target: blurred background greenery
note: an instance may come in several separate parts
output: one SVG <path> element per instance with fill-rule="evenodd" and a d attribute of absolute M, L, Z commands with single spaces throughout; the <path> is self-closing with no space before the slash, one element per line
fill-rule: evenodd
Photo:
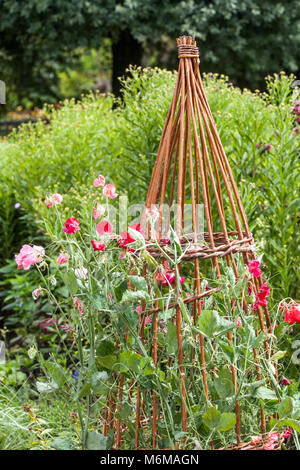
<path fill-rule="evenodd" d="M 111 89 L 115 95 L 120 95 L 120 84 L 118 77 L 123 76 L 128 65 L 158 66 L 170 69 L 176 68 L 177 61 L 176 36 L 184 34 L 194 35 L 199 45 L 202 71 L 224 73 L 236 85 L 253 89 L 265 87 L 264 76 L 282 70 L 297 74 L 299 70 L 300 48 L 300 5 L 298 1 L 258 0 L 96 0 L 1 0 L 0 33 L 0 56 L 1 68 L 0 79 L 5 81 L 7 89 L 7 105 L 0 107 L 2 113 L 20 106 L 24 108 L 40 107 L 45 103 L 55 103 L 66 97 L 80 98 L 81 93 L 97 89 L 105 92 Z"/>

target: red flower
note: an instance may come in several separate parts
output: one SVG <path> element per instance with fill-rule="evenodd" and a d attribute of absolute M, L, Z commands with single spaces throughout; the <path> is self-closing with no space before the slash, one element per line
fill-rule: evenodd
<path fill-rule="evenodd" d="M 80 230 L 79 223 L 79 222 L 75 217 L 71 217 L 70 219 L 69 217 L 65 223 L 65 227 L 63 230 L 64 232 L 68 234 L 72 234 L 77 231 Z"/>
<path fill-rule="evenodd" d="M 127 245 L 136 241 L 128 232 L 123 232 L 120 234 L 121 238 L 118 242 L 119 246 L 122 248 L 123 248 Z M 144 231 L 141 226 L 140 224 L 133 224 L 128 228 L 130 228 L 138 232 L 144 237 L 145 235 Z"/>
<path fill-rule="evenodd" d="M 266 306 L 268 303 L 267 298 L 269 297 L 270 293 L 270 289 L 266 282 L 265 284 L 264 282 L 260 288 L 258 293 L 256 295 L 256 301 L 253 307 L 253 310 L 256 311 L 259 306 Z"/>
<path fill-rule="evenodd" d="M 291 383 L 287 378 L 283 377 L 282 381 L 282 385 L 286 386 L 290 386 L 291 384 Z"/>
<path fill-rule="evenodd" d="M 105 243 L 100 241 L 91 240 L 91 241 L 94 251 L 103 251 L 101 252 L 105 251 Z"/>
<path fill-rule="evenodd" d="M 297 304 L 293 302 L 290 302 L 289 304 L 285 306 L 285 316 L 284 320 L 291 325 L 292 325 L 295 323 L 300 323 L 300 304 Z"/>

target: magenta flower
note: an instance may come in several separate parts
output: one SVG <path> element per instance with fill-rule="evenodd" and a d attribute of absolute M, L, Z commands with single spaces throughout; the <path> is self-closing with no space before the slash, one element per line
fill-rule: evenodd
<path fill-rule="evenodd" d="M 283 377 L 282 381 L 282 385 L 286 386 L 290 386 L 291 384 L 291 383 L 287 378 Z"/>
<path fill-rule="evenodd" d="M 260 268 L 260 262 L 257 260 L 252 260 L 248 265 L 248 269 L 250 274 L 251 274 L 255 277 L 260 277 L 260 276 L 262 272 Z"/>
<path fill-rule="evenodd" d="M 65 223 L 65 227 L 63 230 L 64 232 L 68 234 L 72 234 L 79 230 L 80 230 L 79 223 L 79 222 L 75 217 L 71 217 L 70 219 L 69 217 Z"/>
<path fill-rule="evenodd" d="M 93 247 L 94 251 L 100 251 L 104 252 L 105 250 L 105 243 L 100 241 L 91 240 L 91 243 Z"/>

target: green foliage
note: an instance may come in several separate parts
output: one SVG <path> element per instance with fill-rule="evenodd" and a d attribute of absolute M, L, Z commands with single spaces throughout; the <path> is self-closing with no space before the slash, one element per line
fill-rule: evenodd
<path fill-rule="evenodd" d="M 125 32 L 130 37 L 155 51 L 161 51 L 163 45 L 167 42 L 167 56 L 171 56 L 170 63 L 177 56 L 174 37 L 184 34 L 192 34 L 197 38 L 205 71 L 223 72 L 231 76 L 239 85 L 254 88 L 262 84 L 262 76 L 284 68 L 291 73 L 297 71 L 299 60 L 298 42 L 300 9 L 297 0 L 287 2 L 266 0 L 262 3 L 257 0 L 228 1 L 212 0 L 208 3 L 203 0 L 176 1 L 172 0 L 139 0 L 131 1 L 103 0 L 66 2 L 49 0 L 13 0 L 3 0 L 0 23 L 1 44 L 0 53 L 3 78 L 9 85 L 9 99 L 12 104 L 36 105 L 57 100 L 59 93 L 59 73 L 67 66 L 78 61 L 78 56 L 84 48 L 97 48 L 107 39 L 121 47 L 119 42 L 121 34 Z M 131 49 L 127 62 L 123 63 L 119 75 L 123 75 L 130 63 L 135 64 L 135 51 Z M 169 42 L 169 37 L 173 38 L 171 48 Z M 118 60 L 118 49 L 114 57 Z M 160 52 L 157 59 L 165 55 Z"/>

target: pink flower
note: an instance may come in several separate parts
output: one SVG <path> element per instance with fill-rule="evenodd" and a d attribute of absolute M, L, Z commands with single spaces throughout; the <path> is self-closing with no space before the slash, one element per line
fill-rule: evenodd
<path fill-rule="evenodd" d="M 142 315 L 141 308 L 140 306 L 136 308 L 136 312 L 141 316 L 140 319 L 139 324 L 141 324 L 142 320 Z M 150 317 L 146 316 L 144 320 L 144 325 L 145 327 L 147 323 L 151 323 L 152 321 Z"/>
<path fill-rule="evenodd" d="M 273 442 L 267 441 L 263 446 L 264 450 L 274 450 L 275 446 Z"/>
<path fill-rule="evenodd" d="M 283 377 L 282 380 L 282 385 L 285 386 L 290 386 L 291 384 L 291 383 L 287 378 Z"/>
<path fill-rule="evenodd" d="M 103 251 L 101 252 L 105 251 L 105 243 L 100 241 L 91 240 L 91 243 L 93 247 L 94 251 Z"/>
<path fill-rule="evenodd" d="M 83 313 L 84 313 L 82 308 L 83 306 L 82 302 L 76 297 L 74 299 L 74 303 L 77 307 L 78 311 L 80 315 L 81 317 Z"/>
<path fill-rule="evenodd" d="M 116 193 L 116 189 L 114 185 L 112 184 L 108 184 L 104 186 L 103 190 L 103 194 L 104 194 L 106 198 L 115 198 L 119 195 Z"/>
<path fill-rule="evenodd" d="M 79 222 L 75 217 L 71 217 L 70 219 L 69 217 L 65 223 L 65 227 L 63 230 L 64 232 L 68 234 L 72 234 L 79 230 L 80 230 L 79 223 Z"/>
<path fill-rule="evenodd" d="M 128 227 L 138 232 L 144 237 L 145 237 L 145 233 L 143 229 L 140 224 L 133 224 L 130 226 Z"/>
<path fill-rule="evenodd" d="M 163 272 L 159 272 L 155 277 L 156 277 L 157 282 L 162 282 L 162 286 L 174 285 L 176 281 L 175 269 L 171 270 L 169 264 L 165 260 L 163 264 L 164 267 Z M 182 285 L 185 281 L 185 277 L 181 277 L 180 282 Z"/>
<path fill-rule="evenodd" d="M 40 288 L 35 289 L 32 293 L 32 296 L 34 300 L 37 300 L 39 297 L 41 293 L 41 292 Z"/>
<path fill-rule="evenodd" d="M 112 225 L 109 221 L 105 220 L 104 220 L 99 223 L 98 223 L 96 227 L 96 231 L 101 235 L 110 234 L 112 233 L 112 229 L 113 229 Z"/>
<path fill-rule="evenodd" d="M 262 441 L 262 437 L 258 436 L 256 436 L 252 438 L 252 442 L 253 442 L 255 446 L 261 442 Z"/>
<path fill-rule="evenodd" d="M 18 269 L 24 268 L 22 269 L 27 270 L 32 266 L 41 262 L 42 262 L 45 252 L 44 248 L 40 246 L 37 246 L 33 245 L 32 247 L 29 245 L 24 245 L 21 249 L 19 254 L 15 255 L 15 259 L 17 264 Z"/>
<path fill-rule="evenodd" d="M 269 432 L 268 435 L 268 441 L 272 443 L 280 442 L 279 441 L 278 433 L 275 431 L 271 432 Z"/>
<path fill-rule="evenodd" d="M 57 258 L 56 262 L 61 265 L 65 263 L 69 258 L 69 254 L 65 253 L 60 253 L 59 257 Z"/>
<path fill-rule="evenodd" d="M 105 184 L 105 177 L 103 175 L 99 175 L 98 178 L 95 179 L 93 183 L 94 187 L 99 187 L 99 186 L 103 187 Z"/>
<path fill-rule="evenodd" d="M 105 211 L 105 209 L 101 204 L 97 203 L 97 207 L 95 208 L 94 206 L 93 211 L 93 216 L 95 220 L 96 220 L 104 215 Z"/>
<path fill-rule="evenodd" d="M 50 196 L 46 203 L 45 203 L 48 208 L 50 208 L 54 205 L 60 205 L 62 203 L 63 197 L 63 196 L 58 193 L 55 193 L 51 195 Z"/>
<path fill-rule="evenodd" d="M 239 317 L 235 319 L 235 323 L 237 328 L 242 328 L 242 323 L 240 317 Z"/>
<path fill-rule="evenodd" d="M 255 277 L 259 277 L 260 276 L 262 272 L 260 268 L 260 262 L 257 260 L 252 260 L 248 265 L 248 269 L 250 274 L 251 274 Z"/>
<path fill-rule="evenodd" d="M 287 428 L 284 432 L 283 436 L 286 440 L 291 435 L 293 431 L 291 427 Z"/>
<path fill-rule="evenodd" d="M 49 317 L 45 320 L 39 323 L 39 326 L 44 333 L 55 333 L 56 330 L 55 325 L 57 324 L 58 320 L 58 319 Z"/>

